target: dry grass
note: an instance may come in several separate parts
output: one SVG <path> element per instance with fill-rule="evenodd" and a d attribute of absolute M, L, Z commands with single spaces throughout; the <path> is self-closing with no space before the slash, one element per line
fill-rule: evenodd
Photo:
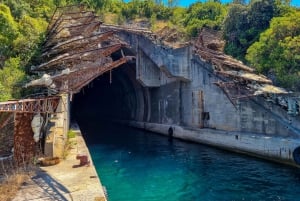
<path fill-rule="evenodd" d="M 0 201 L 9 201 L 13 199 L 17 193 L 23 183 L 29 180 L 31 176 L 33 176 L 36 170 L 36 166 L 32 164 L 24 164 L 22 167 L 21 164 L 18 168 L 12 159 L 8 159 L 4 160 L 0 160 Z"/>
<path fill-rule="evenodd" d="M 6 176 L 2 182 L 1 180 L 0 191 L 0 200 L 3 201 L 10 201 L 13 199 L 20 188 L 21 185 L 30 178 L 29 173 L 21 172 L 16 172 L 8 176 Z"/>
<path fill-rule="evenodd" d="M 156 21 L 154 26 L 152 26 L 152 31 L 155 32 L 156 32 L 164 28 L 165 27 L 169 26 L 169 23 L 166 21 L 162 20 L 158 20 Z"/>
<path fill-rule="evenodd" d="M 104 16 L 104 20 L 103 18 L 104 23 L 109 24 L 118 24 L 119 18 L 118 20 L 118 15 L 113 13 L 107 12 Z"/>

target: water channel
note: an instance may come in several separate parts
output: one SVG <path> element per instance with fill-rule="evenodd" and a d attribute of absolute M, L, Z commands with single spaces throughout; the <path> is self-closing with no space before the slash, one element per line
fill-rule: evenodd
<path fill-rule="evenodd" d="M 282 165 L 269 162 L 246 156 L 224 151 L 203 145 L 175 140 L 169 142 L 167 137 L 141 130 L 120 126 L 113 125 L 106 123 L 102 125 L 98 123 L 84 123 L 83 121 L 79 123 L 85 137 L 95 165 L 103 185 L 106 187 L 108 193 L 109 201 L 221 201 L 238 201 L 242 200 L 249 201 L 253 200 L 258 201 L 296 201 L 300 200 L 300 170 Z"/>

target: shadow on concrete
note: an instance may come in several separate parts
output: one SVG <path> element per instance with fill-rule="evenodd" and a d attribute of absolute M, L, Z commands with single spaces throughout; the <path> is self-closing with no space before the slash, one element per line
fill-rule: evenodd
<path fill-rule="evenodd" d="M 65 201 L 69 200 L 62 194 L 69 194 L 70 196 L 68 189 L 66 188 L 50 176 L 47 173 L 40 170 L 41 171 L 37 171 L 35 176 L 30 179 L 43 191 L 42 194 L 54 200 L 61 201 Z"/>

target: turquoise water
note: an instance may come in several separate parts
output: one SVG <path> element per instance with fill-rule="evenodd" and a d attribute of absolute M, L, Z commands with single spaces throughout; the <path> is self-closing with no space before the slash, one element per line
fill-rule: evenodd
<path fill-rule="evenodd" d="M 175 140 L 170 143 L 166 137 L 151 133 L 124 127 L 104 127 L 100 125 L 84 125 L 80 125 L 85 136 L 95 165 L 103 185 L 106 187 L 110 201 L 235 201 L 280 201 L 300 201 L 300 170 L 277 164 L 271 163 L 253 158 L 227 152 L 201 145 Z"/>

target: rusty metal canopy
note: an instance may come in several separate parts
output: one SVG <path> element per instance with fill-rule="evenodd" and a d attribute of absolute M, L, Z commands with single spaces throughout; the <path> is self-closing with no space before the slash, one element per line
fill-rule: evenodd
<path fill-rule="evenodd" d="M 122 48 L 127 47 L 126 43 L 121 41 L 118 37 L 114 35 L 115 31 L 106 31 L 100 27 L 102 23 L 93 11 L 88 11 L 82 6 L 70 6 L 68 7 L 61 7 L 56 10 L 49 24 L 45 42 L 42 46 L 42 53 L 39 60 L 39 64 L 31 68 L 32 72 L 50 75 L 51 85 L 52 89 L 55 88 L 57 92 L 76 93 L 94 79 L 104 73 L 122 65 L 133 57 L 127 57 L 121 52 L 122 57 L 114 61 L 111 55 L 115 52 L 122 51 Z M 37 84 L 30 84 L 33 83 L 38 83 L 36 79 L 26 86 L 41 86 L 45 83 Z M 48 85 L 44 87 L 50 87 Z"/>
<path fill-rule="evenodd" d="M 224 45 L 222 40 L 220 36 L 214 31 L 203 29 L 194 43 L 194 53 L 200 57 L 202 61 L 203 60 L 212 64 L 213 68 L 213 71 L 220 79 L 216 82 L 214 84 L 222 89 L 232 103 L 234 103 L 235 100 L 243 98 L 248 98 L 259 95 L 264 94 L 285 94 L 289 92 L 279 87 L 272 85 L 272 81 L 263 75 L 257 74 L 254 68 L 252 68 L 235 59 L 228 55 L 224 54 L 222 50 Z"/>

